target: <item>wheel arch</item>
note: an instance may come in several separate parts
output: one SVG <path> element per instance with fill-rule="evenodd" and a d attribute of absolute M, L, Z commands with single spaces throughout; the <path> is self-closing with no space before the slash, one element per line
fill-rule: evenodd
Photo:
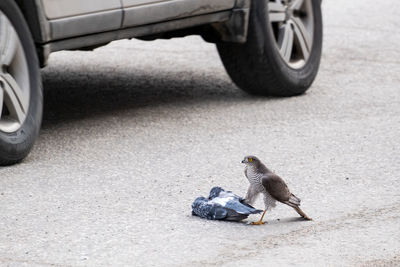
<path fill-rule="evenodd" d="M 43 12 L 41 0 L 28 1 L 24 0 L 14 0 L 20 9 L 28 25 L 32 35 L 33 39 L 36 43 L 42 44 L 49 41 L 50 32 L 50 28 L 47 20 Z"/>
<path fill-rule="evenodd" d="M 23 0 L 15 0 L 15 2 L 19 8 L 23 15 L 26 21 L 33 39 L 35 43 L 38 56 L 41 66 L 45 66 L 46 64 L 49 53 L 49 50 L 45 44 L 50 40 L 50 26 L 46 17 L 43 12 L 43 8 L 41 0 L 35 0 L 31 1 Z"/>

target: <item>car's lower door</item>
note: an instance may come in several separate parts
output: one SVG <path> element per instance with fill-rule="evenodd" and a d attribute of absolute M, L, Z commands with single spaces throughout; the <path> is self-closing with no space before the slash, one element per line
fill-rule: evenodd
<path fill-rule="evenodd" d="M 147 24 L 193 16 L 215 12 L 229 9 L 233 7 L 236 1 L 237 0 L 122 0 L 124 11 L 125 12 L 124 17 L 123 27 L 129 27 Z"/>
<path fill-rule="evenodd" d="M 44 8 L 45 14 L 50 24 L 51 39 L 54 40 L 83 35 L 119 29 L 121 27 L 122 19 L 122 11 L 121 0 L 41 0 Z"/>

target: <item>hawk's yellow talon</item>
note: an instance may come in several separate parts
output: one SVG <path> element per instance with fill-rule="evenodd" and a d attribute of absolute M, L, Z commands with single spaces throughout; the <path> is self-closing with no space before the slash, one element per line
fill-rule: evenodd
<path fill-rule="evenodd" d="M 262 221 L 265 214 L 267 210 L 265 210 L 261 217 L 259 221 L 255 222 L 252 222 L 251 225 L 262 225 L 266 223 Z"/>

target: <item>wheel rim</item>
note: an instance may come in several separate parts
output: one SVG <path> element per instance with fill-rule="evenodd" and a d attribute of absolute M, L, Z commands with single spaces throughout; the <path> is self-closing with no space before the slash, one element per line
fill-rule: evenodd
<path fill-rule="evenodd" d="M 310 55 L 312 47 L 314 24 L 313 19 L 312 0 L 269 0 L 268 5 L 269 21 L 273 31 L 277 48 L 281 57 L 289 67 L 296 69 L 302 68 L 306 63 Z"/>
<path fill-rule="evenodd" d="M 22 44 L 13 26 L 4 13 L 0 10 L 0 131 L 11 133 L 16 131 L 21 127 L 25 120 L 28 112 L 30 93 L 29 74 L 27 62 Z"/>

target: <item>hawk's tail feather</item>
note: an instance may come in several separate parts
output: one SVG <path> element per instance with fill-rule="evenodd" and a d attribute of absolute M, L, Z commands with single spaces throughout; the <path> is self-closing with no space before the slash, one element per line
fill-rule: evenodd
<path fill-rule="evenodd" d="M 307 220 L 313 220 L 305 214 L 298 206 L 294 206 L 296 207 L 293 207 L 300 216 Z"/>
<path fill-rule="evenodd" d="M 294 206 L 300 206 L 301 200 L 293 194 L 291 194 L 288 201 L 287 201 L 288 203 L 287 204 L 293 207 Z"/>

